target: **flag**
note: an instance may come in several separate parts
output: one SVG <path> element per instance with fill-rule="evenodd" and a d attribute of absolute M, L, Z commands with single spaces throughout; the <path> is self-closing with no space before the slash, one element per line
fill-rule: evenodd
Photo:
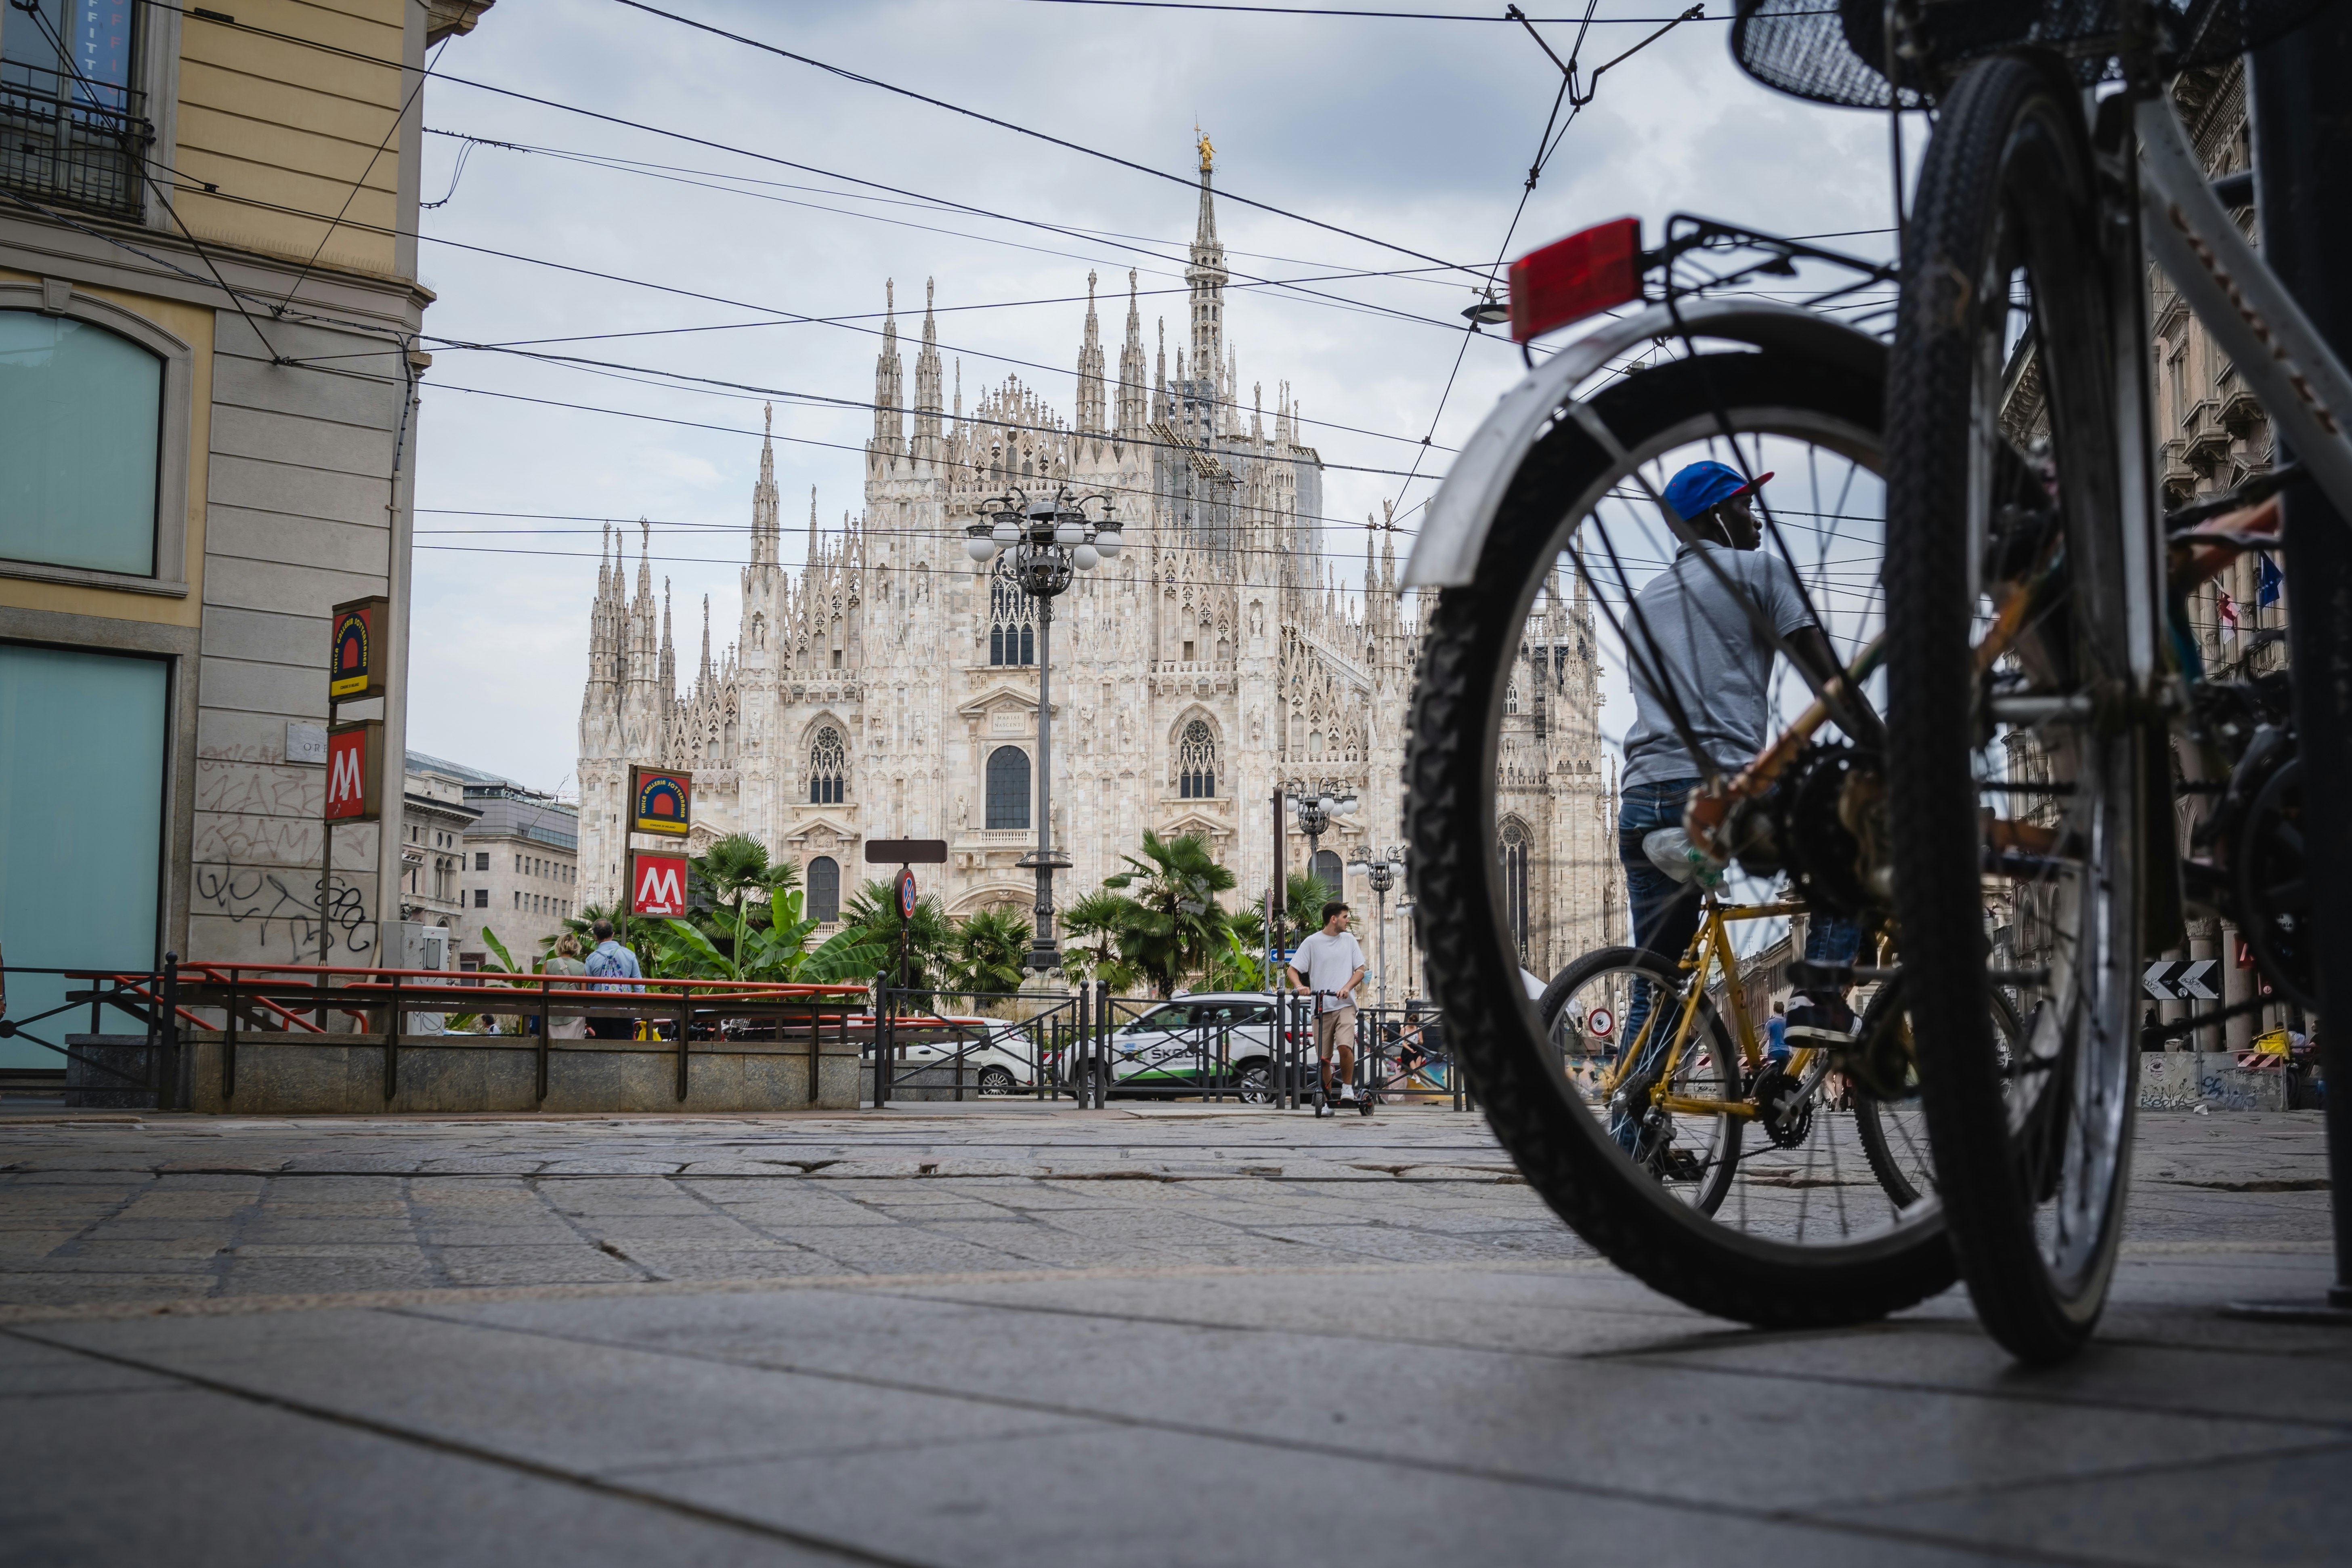
<path fill-rule="evenodd" d="M 2237 605 L 2227 592 L 2217 590 L 2217 599 L 2221 635 L 2224 640 L 2235 640 L 2239 634 L 2239 616 Z"/>
<path fill-rule="evenodd" d="M 2266 607 L 2279 602 L 2283 588 L 2283 573 L 2272 557 L 2264 554 L 2258 556 L 2258 607 Z"/>

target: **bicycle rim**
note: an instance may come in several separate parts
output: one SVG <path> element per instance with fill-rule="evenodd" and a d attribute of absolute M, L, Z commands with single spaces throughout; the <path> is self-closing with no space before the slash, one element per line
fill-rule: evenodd
<path fill-rule="evenodd" d="M 1889 805 L 1904 830 L 1894 858 L 1926 1111 L 1959 1263 L 1986 1328 L 2016 1355 L 2042 1363 L 2069 1355 L 2095 1327 L 2115 1265 L 2127 1171 L 2147 868 L 2170 854 L 2147 798 L 2162 737 L 2132 691 L 2108 310 L 2082 115 L 2063 80 L 2037 60 L 2011 56 L 1972 66 L 1955 89 L 1929 148 L 1911 229 L 1888 411 Z M 2022 1024 L 2018 1047 L 2003 1059 L 1981 1002 L 1989 973 Z"/>
<path fill-rule="evenodd" d="M 1740 461 L 1781 474 L 1772 499 L 1821 550 L 1816 579 L 1874 615 L 1879 548 L 1879 379 L 1777 350 L 1675 359 L 1614 383 L 1590 401 L 1632 459 L 1629 468 L 1563 418 L 1529 450 L 1496 520 L 1472 583 L 1444 591 L 1431 616 L 1413 700 L 1405 817 L 1429 975 L 1488 1120 L 1534 1187 L 1588 1241 L 1643 1281 L 1700 1310 L 1763 1325 L 1827 1324 L 1877 1317 L 1943 1289 L 1955 1276 L 1935 1200 L 1899 1209 L 1882 1195 L 1847 1112 L 1815 1106 L 1811 1138 L 1783 1149 L 1731 1117 L 1682 1110 L 1680 1178 L 1612 1137 L 1609 1105 L 1591 1093 L 1591 1061 L 1571 1065 L 1520 984 L 1523 968 L 1568 980 L 1581 952 L 1597 970 L 1569 985 L 1600 984 L 1630 956 L 1596 951 L 1622 943 L 1624 891 L 1604 780 L 1595 780 L 1593 803 L 1547 807 L 1577 750 L 1561 738 L 1596 740 L 1588 650 L 1640 579 L 1577 572 L 1603 552 L 1590 531 L 1597 518 L 1615 533 L 1618 563 L 1644 578 L 1674 553 L 1650 496 L 1685 461 L 1729 456 L 1721 418 L 1738 435 Z M 1574 930 L 1544 926 L 1545 883 L 1582 868 L 1595 880 L 1577 904 L 1594 912 Z M 1694 1066 L 1727 1097 L 1750 1066 L 1710 1021 Z M 1622 998 L 1601 1003 L 1622 1022 Z"/>

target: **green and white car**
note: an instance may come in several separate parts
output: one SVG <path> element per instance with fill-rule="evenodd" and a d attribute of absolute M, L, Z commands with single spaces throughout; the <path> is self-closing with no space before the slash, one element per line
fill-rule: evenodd
<path fill-rule="evenodd" d="M 1116 1025 L 1109 1040 L 1112 1091 L 1124 1089 L 1171 1091 L 1223 1089 L 1250 1102 L 1266 1098 L 1273 1055 L 1275 998 L 1261 993 L 1209 993 L 1181 995 Z"/>

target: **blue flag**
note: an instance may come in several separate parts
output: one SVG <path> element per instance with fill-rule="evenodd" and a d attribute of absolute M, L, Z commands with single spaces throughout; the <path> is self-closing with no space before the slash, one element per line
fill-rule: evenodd
<path fill-rule="evenodd" d="M 2268 554 L 2259 556 L 2259 569 L 2258 606 L 2267 606 L 2277 602 L 2280 597 L 2283 584 L 2283 574 L 2280 568 Z"/>

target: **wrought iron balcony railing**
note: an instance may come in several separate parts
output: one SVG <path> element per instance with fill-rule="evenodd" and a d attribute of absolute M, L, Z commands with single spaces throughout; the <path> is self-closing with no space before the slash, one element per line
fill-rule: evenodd
<path fill-rule="evenodd" d="M 35 199 L 136 220 L 142 212 L 142 161 L 155 134 L 143 114 L 143 96 L 132 89 L 100 85 L 94 91 L 68 75 L 10 61 L 0 72 L 0 184 Z"/>

